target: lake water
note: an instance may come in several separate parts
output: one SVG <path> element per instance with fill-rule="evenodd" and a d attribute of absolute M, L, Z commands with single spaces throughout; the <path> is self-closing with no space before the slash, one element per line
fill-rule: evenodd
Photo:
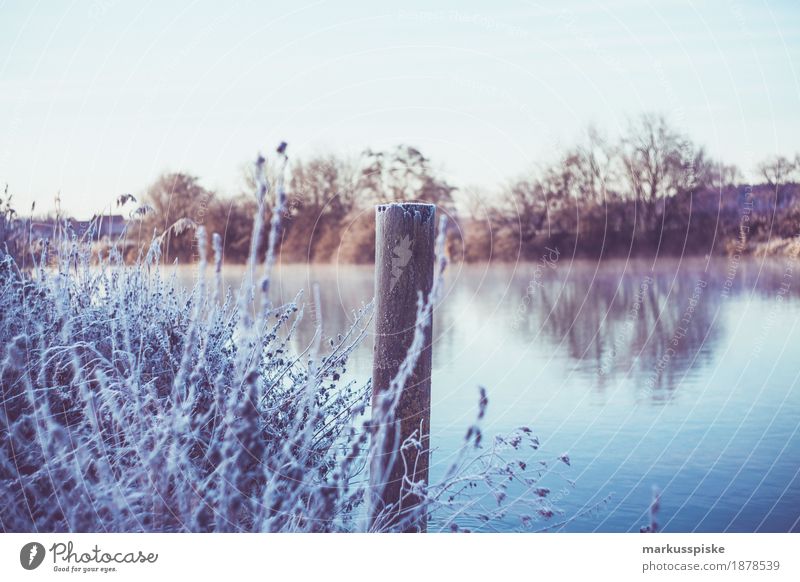
<path fill-rule="evenodd" d="M 487 439 L 525 425 L 534 429 L 542 446 L 529 460 L 553 461 L 564 452 L 570 456 L 571 466 L 553 462 L 573 484 L 551 474 L 544 477 L 561 512 L 551 522 L 567 521 L 557 530 L 627 532 L 649 523 L 648 510 L 654 485 L 661 489 L 660 527 L 665 531 L 798 531 L 800 515 L 800 360 L 800 306 L 797 276 L 790 260 L 734 262 L 729 259 L 583 262 L 560 258 L 532 264 L 452 266 L 448 272 L 446 295 L 435 313 L 432 409 L 432 477 L 446 469 L 477 409 L 479 384 L 488 388 L 489 406 L 483 429 Z M 273 286 L 276 300 L 290 301 L 298 290 L 319 282 L 325 334 L 336 334 L 350 325 L 353 309 L 372 298 L 373 267 L 333 266 L 283 266 L 276 268 Z M 368 336 L 352 359 L 349 374 L 365 381 L 371 374 L 372 338 Z M 497 530 L 519 530 L 522 507 L 515 504 Z M 311 340 L 311 317 L 297 338 L 298 347 Z M 242 268 L 228 268 L 226 279 L 238 287 Z M 461 521 L 462 526 L 486 529 L 484 524 Z M 491 505 L 494 500 L 476 498 L 475 503 Z M 511 489 L 511 499 L 526 491 Z"/>

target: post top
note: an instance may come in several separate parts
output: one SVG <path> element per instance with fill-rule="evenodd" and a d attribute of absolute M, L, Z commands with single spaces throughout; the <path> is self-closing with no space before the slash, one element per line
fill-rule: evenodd
<path fill-rule="evenodd" d="M 429 212 L 435 209 L 435 204 L 415 202 L 394 202 L 390 203 L 376 205 L 376 212 L 382 212 L 392 208 L 398 208 L 408 212 L 418 211 Z"/>

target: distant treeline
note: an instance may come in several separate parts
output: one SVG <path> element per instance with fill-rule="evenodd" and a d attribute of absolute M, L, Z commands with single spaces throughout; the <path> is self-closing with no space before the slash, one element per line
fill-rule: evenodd
<path fill-rule="evenodd" d="M 595 128 L 588 128 L 581 142 L 565 150 L 555 161 L 540 166 L 492 191 L 454 188 L 419 150 L 405 145 L 388 152 L 366 150 L 357 160 L 328 155 L 290 162 L 280 234 L 280 259 L 286 261 L 369 263 L 374 259 L 374 204 L 419 200 L 434 203 L 450 216 L 449 252 L 457 261 L 538 260 L 548 249 L 579 257 L 669 255 L 780 253 L 794 252 L 800 219 L 800 158 L 771 157 L 757 166 L 758 184 L 746 184 L 738 168 L 709 158 L 706 152 L 656 114 L 637 118 L 618 139 L 610 140 Z M 224 259 L 230 263 L 247 259 L 256 204 L 252 176 L 246 175 L 244 193 L 231 197 L 203 188 L 198 177 L 184 173 L 171 173 L 160 176 L 139 201 L 127 195 L 120 198 L 120 211 L 131 213 L 125 237 L 120 242 L 132 256 L 154 236 L 162 237 L 165 260 L 190 261 L 198 255 L 192 229 L 200 225 L 223 236 Z M 274 205 L 268 205 L 266 220 L 270 220 Z M 267 240 L 258 241 L 263 253 Z"/>

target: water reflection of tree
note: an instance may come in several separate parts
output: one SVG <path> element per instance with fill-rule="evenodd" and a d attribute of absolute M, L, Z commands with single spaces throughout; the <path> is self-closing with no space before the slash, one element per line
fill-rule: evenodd
<path fill-rule="evenodd" d="M 312 270 L 296 266 L 285 268 L 276 279 L 273 301 L 277 304 L 293 300 L 297 292 L 303 289 L 300 304 L 303 308 L 303 318 L 295 330 L 292 341 L 295 351 L 302 352 L 313 343 L 318 321 L 322 323 L 323 339 L 334 338 L 350 329 L 355 322 L 354 311 L 364 306 L 372 300 L 374 291 L 374 279 L 372 267 L 360 267 L 349 265 L 345 268 L 318 266 Z M 434 340 L 438 357 L 447 362 L 448 354 L 454 351 L 453 343 L 455 339 L 451 329 L 452 322 L 448 321 L 443 310 L 436 309 L 434 313 Z M 372 347 L 373 343 L 372 328 L 368 318 L 359 323 L 359 327 L 368 326 L 367 333 L 352 356 L 358 360 L 358 366 L 353 366 L 363 372 L 371 369 Z M 315 283 L 320 285 L 320 308 L 318 313 L 311 299 L 311 288 Z"/>
<path fill-rule="evenodd" d="M 569 355 L 576 372 L 590 378 L 599 392 L 624 379 L 635 387 L 637 396 L 659 402 L 670 398 L 686 374 L 708 365 L 724 332 L 722 318 L 716 314 L 725 303 L 744 301 L 751 295 L 761 300 L 773 298 L 784 282 L 788 259 L 763 263 L 743 260 L 737 267 L 729 297 L 724 298 L 721 293 L 732 262 L 728 259 L 713 260 L 707 274 L 703 260 L 686 259 L 680 263 L 668 260 L 651 272 L 651 262 L 608 263 L 570 262 L 562 257 L 555 268 L 538 268 L 536 263 L 450 270 L 444 302 L 434 313 L 434 338 L 437 362 L 451 362 L 463 339 L 459 334 L 482 333 L 483 326 L 506 311 L 508 318 L 500 328 L 511 340 L 526 342 L 538 341 Z M 321 315 L 326 338 L 348 329 L 354 319 L 352 311 L 371 299 L 373 290 L 372 267 L 294 266 L 279 269 L 273 286 L 275 303 L 291 300 L 299 289 L 305 289 L 306 315 L 295 336 L 295 348 L 301 351 L 312 342 L 317 315 L 309 304 L 311 284 L 317 282 L 321 287 Z M 370 375 L 373 339 L 368 335 L 354 356 L 351 369 Z M 686 326 L 681 323 L 698 280 L 708 282 Z M 654 375 L 657 364 L 673 347 L 663 370 Z M 686 335 L 676 338 L 676 346 L 669 345 L 680 327 L 686 327 Z M 237 283 L 241 273 L 230 274 Z M 794 287 L 786 299 L 797 295 Z"/>
<path fill-rule="evenodd" d="M 668 399 L 687 373 L 710 362 L 722 331 L 717 312 L 722 300 L 717 283 L 718 276 L 705 273 L 701 264 L 684 265 L 676 276 L 674 267 L 650 272 L 649 265 L 629 264 L 624 272 L 621 263 L 618 270 L 604 266 L 599 269 L 562 266 L 559 276 L 542 281 L 521 332 L 528 341 L 538 334 L 564 349 L 575 362 L 576 372 L 595 377 L 597 390 L 604 390 L 608 384 L 625 377 L 632 378 L 638 394 L 658 401 Z M 520 281 L 523 295 L 528 283 Z"/>

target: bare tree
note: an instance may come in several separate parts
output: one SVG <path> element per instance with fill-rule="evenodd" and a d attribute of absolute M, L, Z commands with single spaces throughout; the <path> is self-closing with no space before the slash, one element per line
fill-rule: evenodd
<path fill-rule="evenodd" d="M 297 161 L 293 166 L 289 187 L 290 199 L 305 208 L 318 215 L 324 212 L 341 219 L 355 207 L 358 184 L 357 168 L 347 160 L 328 155 L 315 157 L 307 161 Z"/>
<path fill-rule="evenodd" d="M 143 221 L 143 232 L 147 235 L 154 233 L 164 239 L 164 256 L 167 261 L 173 258 L 188 259 L 194 256 L 196 239 L 192 230 L 199 224 L 205 223 L 210 208 L 214 201 L 214 194 L 200 185 L 198 177 L 179 172 L 161 175 L 148 189 L 146 195 L 146 202 L 152 210 Z"/>
<path fill-rule="evenodd" d="M 379 152 L 368 150 L 364 152 L 360 184 L 361 190 L 370 202 L 395 202 L 412 200 L 428 202 L 451 208 L 453 200 L 452 196 L 455 188 L 434 173 L 427 158 L 417 149 L 410 146 L 400 145 L 391 152 Z"/>
<path fill-rule="evenodd" d="M 790 191 L 786 186 L 797 181 L 800 168 L 800 154 L 793 161 L 783 156 L 774 156 L 763 161 L 757 166 L 757 170 L 769 186 L 774 190 L 776 206 L 780 208 L 786 206 L 790 199 Z"/>
<path fill-rule="evenodd" d="M 586 131 L 586 136 L 582 143 L 567 151 L 563 157 L 561 163 L 564 172 L 569 174 L 570 196 L 581 201 L 601 204 L 606 202 L 617 195 L 618 172 L 616 167 L 617 157 L 614 149 L 603 135 L 594 126 L 589 126 Z"/>
<path fill-rule="evenodd" d="M 520 244 L 523 249 L 530 244 L 541 231 L 546 221 L 548 210 L 548 200 L 541 181 L 537 180 L 520 179 L 510 184 L 502 193 L 502 205 L 498 218 L 500 222 Z"/>
<path fill-rule="evenodd" d="M 742 181 L 742 175 L 738 167 L 732 164 L 726 164 L 720 161 L 708 159 L 704 157 L 702 161 L 696 163 L 696 170 L 698 174 L 698 180 L 709 187 L 715 190 L 720 190 L 734 186 Z M 704 151 L 700 150 L 701 155 L 705 156 Z"/>
<path fill-rule="evenodd" d="M 670 127 L 663 116 L 646 114 L 631 124 L 627 133 L 622 139 L 620 151 L 629 193 L 640 207 L 639 215 L 640 227 L 647 231 L 654 229 L 658 201 L 698 187 L 697 175 L 695 171 L 696 153 L 690 141 L 680 133 Z"/>
<path fill-rule="evenodd" d="M 758 173 L 762 176 L 769 185 L 775 188 L 780 187 L 795 179 L 798 168 L 800 168 L 800 153 L 793 162 L 784 156 L 774 156 L 767 159 L 758 164 L 757 169 Z"/>

